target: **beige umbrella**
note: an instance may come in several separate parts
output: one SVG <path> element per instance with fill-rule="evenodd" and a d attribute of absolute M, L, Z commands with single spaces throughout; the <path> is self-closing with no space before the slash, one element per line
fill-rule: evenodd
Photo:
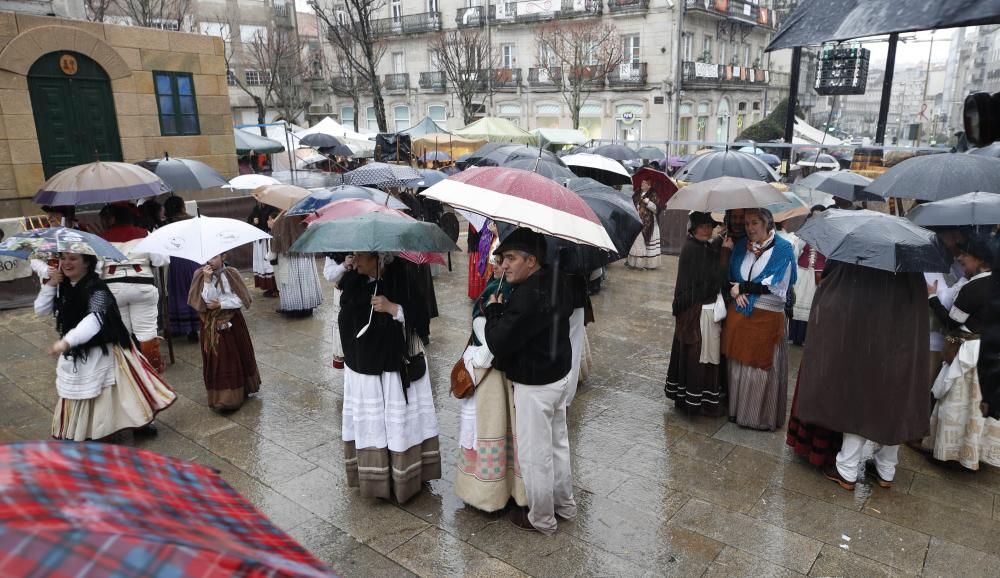
<path fill-rule="evenodd" d="M 251 192 L 252 196 L 261 203 L 269 205 L 278 208 L 282 210 L 286 210 L 310 194 L 308 190 L 304 188 L 292 185 L 282 184 L 275 185 L 266 185 L 258 187 Z"/>
<path fill-rule="evenodd" d="M 768 183 L 757 180 L 724 176 L 688 185 L 680 189 L 666 204 L 666 209 L 708 212 L 723 211 L 730 209 L 766 207 L 778 203 L 787 203 L 788 200 L 783 193 Z"/>

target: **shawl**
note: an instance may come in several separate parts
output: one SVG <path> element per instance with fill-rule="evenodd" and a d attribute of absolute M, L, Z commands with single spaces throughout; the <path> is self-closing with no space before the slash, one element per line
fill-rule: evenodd
<path fill-rule="evenodd" d="M 63 354 L 65 358 L 86 361 L 88 349 L 99 346 L 104 354 L 108 353 L 108 345 L 118 345 L 127 349 L 131 347 L 131 338 L 122 321 L 115 297 L 96 273 L 90 272 L 73 285 L 66 277 L 58 287 L 57 295 L 54 302 L 54 312 L 57 332 L 63 337 L 89 315 L 94 313 L 101 326 L 100 332 L 87 342 L 72 348 Z"/>
<path fill-rule="evenodd" d="M 489 228 L 489 221 L 487 221 L 479 234 L 478 251 L 477 270 L 481 277 L 485 277 L 490 268 L 490 259 L 492 256 L 492 245 L 494 238 L 494 234 Z"/>
<path fill-rule="evenodd" d="M 289 249 L 306 229 L 306 225 L 304 221 L 305 215 L 299 216 L 289 216 L 283 211 L 279 215 L 275 221 L 272 230 L 273 239 L 272 242 L 272 251 L 277 254 L 289 254 Z"/>
<path fill-rule="evenodd" d="M 650 242 L 656 217 L 655 213 L 648 208 L 645 203 L 646 196 L 639 191 L 633 192 L 633 202 L 639 214 L 642 224 L 642 232 L 644 239 L 647 244 Z M 653 195 L 652 189 L 648 194 Z"/>
<path fill-rule="evenodd" d="M 714 240 L 705 242 L 700 241 L 689 235 L 680 253 L 672 309 L 673 315 L 677 317 L 686 310 L 696 306 L 700 307 L 705 304 L 712 303 L 725 285 L 725 269 L 720 263 L 720 244 Z"/>
<path fill-rule="evenodd" d="M 235 310 L 217 309 L 209 309 L 202 296 L 205 281 L 216 283 L 217 287 L 221 284 L 221 275 L 225 275 L 232 291 L 240 298 L 244 306 L 249 308 L 252 301 L 249 291 L 235 268 L 226 266 L 220 271 L 208 278 L 203 269 L 199 269 L 194 275 L 188 297 L 188 304 L 198 312 L 203 325 L 202 330 L 205 334 L 203 346 L 206 352 L 215 352 L 219 336 L 217 330 L 220 323 L 228 322 L 235 314 Z"/>
<path fill-rule="evenodd" d="M 790 272 L 789 286 L 793 285 L 797 278 L 794 250 L 790 242 L 774 234 L 773 246 L 769 249 L 772 253 L 765 267 L 752 279 L 742 279 L 741 268 L 748 249 L 749 240 L 734 243 L 729 268 L 730 280 L 734 282 L 747 282 L 761 283 L 766 279 L 770 278 L 770 286 L 782 281 L 786 272 Z M 748 303 L 745 308 L 737 306 L 735 310 L 749 317 L 759 296 L 755 294 L 747 294 Z"/>

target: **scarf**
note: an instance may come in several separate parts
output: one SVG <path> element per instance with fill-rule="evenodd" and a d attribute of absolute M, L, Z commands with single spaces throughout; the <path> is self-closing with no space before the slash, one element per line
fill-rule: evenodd
<path fill-rule="evenodd" d="M 796 266 L 788 267 L 795 262 L 794 250 L 790 242 L 774 234 L 773 241 L 766 242 L 763 246 L 753 243 L 748 239 L 744 242 L 738 242 L 734 245 L 729 270 L 730 280 L 736 282 L 747 282 L 761 283 L 770 277 L 768 285 L 774 285 L 780 283 L 784 278 L 786 270 L 790 270 L 790 285 L 795 283 L 797 276 Z M 741 268 L 747 253 L 752 250 L 759 256 L 770 250 L 771 254 L 767 263 L 761 271 L 752 279 L 742 279 Z M 748 302 L 746 307 L 735 306 L 737 311 L 749 316 L 752 312 L 759 295 L 755 294 L 747 294 Z"/>
<path fill-rule="evenodd" d="M 478 251 L 477 270 L 481 278 L 485 277 L 491 268 L 490 267 L 491 250 L 494 237 L 493 233 L 489 228 L 489 220 L 484 225 L 479 235 Z"/>
<path fill-rule="evenodd" d="M 100 323 L 102 329 L 92 339 L 67 351 L 64 355 L 67 359 L 87 361 L 87 350 L 93 347 L 100 347 L 103 353 L 108 354 L 108 345 L 118 345 L 127 349 L 131 347 L 131 338 L 122 321 L 115 297 L 96 273 L 90 272 L 74 285 L 67 278 L 59 285 L 54 305 L 57 332 L 63 337 L 89 315 L 94 314 Z"/>
<path fill-rule="evenodd" d="M 633 195 L 633 201 L 639 214 L 642 224 L 642 233 L 645 241 L 648 245 L 651 239 L 655 218 L 655 213 L 646 206 L 646 195 L 642 195 L 641 191 L 636 191 Z M 653 194 L 651 189 L 648 194 Z"/>
<path fill-rule="evenodd" d="M 223 286 L 221 276 L 225 275 L 231 289 L 241 300 L 245 307 L 249 308 L 252 300 L 248 290 L 239 275 L 237 270 L 231 267 L 224 267 L 223 269 L 207 276 L 201 268 L 194 275 L 188 297 L 188 304 L 199 313 L 204 336 L 203 349 L 206 353 L 215 353 L 219 337 L 218 332 L 218 325 L 228 323 L 235 315 L 238 310 L 216 309 L 209 309 L 201 294 L 206 282 L 213 283 L 222 292 Z"/>

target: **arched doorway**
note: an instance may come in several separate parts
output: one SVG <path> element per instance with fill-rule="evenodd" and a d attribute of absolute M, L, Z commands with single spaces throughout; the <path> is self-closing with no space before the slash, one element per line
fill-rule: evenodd
<path fill-rule="evenodd" d="M 122 161 L 122 155 L 111 84 L 107 73 L 92 59 L 85 55 L 70 51 L 57 51 L 42 56 L 31 67 L 28 73 L 28 85 L 45 177 L 49 177 L 66 168 L 98 160 L 109 161 Z"/>

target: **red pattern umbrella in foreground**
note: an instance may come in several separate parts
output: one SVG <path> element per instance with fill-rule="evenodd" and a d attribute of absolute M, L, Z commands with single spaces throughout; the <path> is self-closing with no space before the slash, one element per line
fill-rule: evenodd
<path fill-rule="evenodd" d="M 150 452 L 110 444 L 51 442 L 21 442 L 0 447 L 0 553 L 0 576 L 194 576 L 327 577 L 333 574 L 295 541 L 276 527 L 210 468 Z"/>
<path fill-rule="evenodd" d="M 579 195 L 551 180 L 534 173 L 518 169 L 494 167 L 474 167 L 454 175 L 422 192 L 423 196 L 503 222 L 530 228 L 544 234 L 611 251 L 615 250 L 614 244 L 594 212 Z"/>

